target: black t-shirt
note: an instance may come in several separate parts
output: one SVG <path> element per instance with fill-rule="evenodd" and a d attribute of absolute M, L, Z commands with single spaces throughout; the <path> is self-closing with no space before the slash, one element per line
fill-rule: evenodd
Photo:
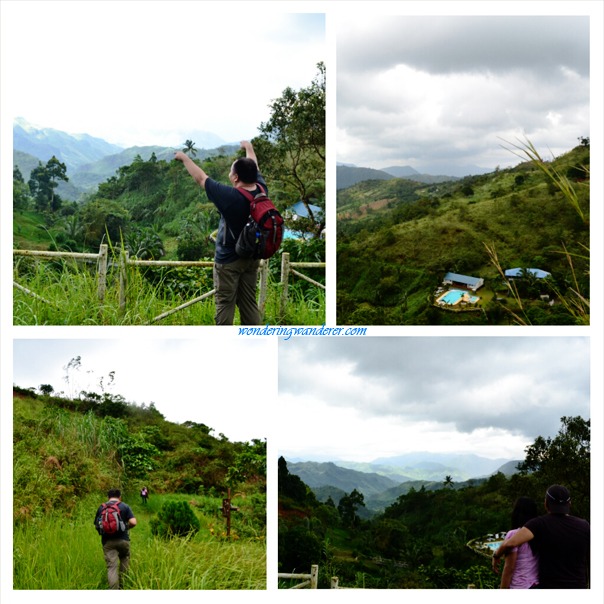
<path fill-rule="evenodd" d="M 539 588 L 560 588 L 583 589 L 588 587 L 590 536 L 590 527 L 587 521 L 570 515 L 550 513 L 530 520 L 524 526 L 533 533 L 534 539 L 530 542 L 535 552 L 539 557 Z"/>
<path fill-rule="evenodd" d="M 238 237 L 248 220 L 250 204 L 246 197 L 231 186 L 224 185 L 208 177 L 205 184 L 205 188 L 208 199 L 214 203 L 221 216 L 216 240 L 215 263 L 226 264 L 236 261 L 239 257 L 234 249 Z M 268 195 L 268 191 L 264 179 L 259 172 L 257 181 L 261 184 Z M 258 189 L 251 194 L 259 193 Z"/>
<path fill-rule="evenodd" d="M 126 527 L 126 531 L 120 531 L 111 535 L 101 535 L 103 544 L 110 540 L 129 540 L 129 536 L 128 523 L 129 519 L 134 518 L 134 515 L 130 507 L 126 504 L 120 501 L 118 505 L 121 517 Z M 97 525 L 97 520 L 101 513 L 103 505 L 101 505 L 97 510 L 95 517 L 95 529 Z"/>

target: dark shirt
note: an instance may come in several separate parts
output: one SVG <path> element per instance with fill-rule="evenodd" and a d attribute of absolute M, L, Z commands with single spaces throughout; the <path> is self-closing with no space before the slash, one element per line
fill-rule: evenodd
<path fill-rule="evenodd" d="M 104 545 L 107 541 L 114 540 L 125 540 L 129 541 L 129 528 L 128 520 L 135 517 L 130 507 L 130 506 L 120 501 L 118 505 L 121 517 L 126 527 L 126 531 L 118 531 L 117 533 L 110 535 L 101 534 L 102 542 Z M 101 513 L 102 509 L 102 504 L 97 510 L 95 517 L 95 529 L 97 526 L 97 520 Z"/>
<path fill-rule="evenodd" d="M 551 513 L 532 519 L 526 523 L 525 527 L 533 533 L 534 539 L 530 542 L 535 552 L 539 557 L 539 588 L 557 588 L 584 589 L 588 587 L 590 539 L 590 527 L 587 521 L 570 515 Z"/>
<path fill-rule="evenodd" d="M 235 245 L 238 237 L 248 220 L 250 213 L 250 204 L 246 197 L 231 186 L 224 185 L 208 177 L 205 184 L 205 190 L 209 200 L 213 202 L 221 216 L 216 241 L 215 262 L 221 264 L 227 264 L 240 259 L 235 250 Z M 258 173 L 258 181 L 268 195 L 268 190 L 263 177 Z M 258 188 L 252 194 L 260 192 Z"/>

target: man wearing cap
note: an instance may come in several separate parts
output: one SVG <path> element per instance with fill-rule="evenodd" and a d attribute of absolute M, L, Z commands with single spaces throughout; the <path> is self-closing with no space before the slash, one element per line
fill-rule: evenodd
<path fill-rule="evenodd" d="M 493 555 L 492 564 L 494 572 L 498 572 L 500 558 L 521 544 L 531 541 L 531 546 L 539 557 L 539 588 L 546 589 L 551 588 L 587 589 L 589 584 L 590 525 L 586 520 L 570 515 L 570 507 L 571 499 L 569 491 L 562 485 L 552 485 L 547 489 L 545 497 L 545 507 L 548 514 L 531 519 L 509 539 L 503 542 Z"/>

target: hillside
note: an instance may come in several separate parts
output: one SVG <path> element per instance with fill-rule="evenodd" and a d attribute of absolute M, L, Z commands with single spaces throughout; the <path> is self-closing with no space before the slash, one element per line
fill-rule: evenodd
<path fill-rule="evenodd" d="M 348 492 L 356 489 L 366 495 L 379 493 L 397 484 L 395 481 L 375 473 L 359 472 L 336 466 L 334 463 L 300 462 L 288 464 L 290 472 L 298 476 L 311 488 L 330 486 Z"/>
<path fill-rule="evenodd" d="M 584 324 L 588 319 L 588 311 L 576 312 L 577 290 L 584 300 L 589 298 L 589 152 L 589 146 L 580 146 L 550 162 L 523 162 L 512 168 L 450 182 L 427 185 L 404 179 L 361 182 L 337 193 L 338 323 L 363 325 L 416 324 L 506 324 L 521 321 L 534 324 Z M 484 287 L 478 291 L 479 301 L 465 312 L 455 312 L 458 308 L 442 310 L 435 302 L 437 289 L 448 272 L 484 279 Z M 538 268 L 551 274 L 550 280 L 516 282 L 519 302 L 502 274 L 505 269 L 518 268 Z M 553 181 L 544 171 L 555 172 Z"/>
<path fill-rule="evenodd" d="M 509 530 L 514 503 L 520 496 L 532 498 L 540 507 L 546 490 L 553 482 L 568 485 L 573 494 L 573 514 L 590 520 L 590 419 L 562 416 L 559 433 L 552 438 L 536 437 L 534 443 L 526 447 L 522 470 L 510 476 L 498 471 L 487 477 L 460 482 L 440 481 L 412 481 L 401 484 L 378 495 L 364 496 L 357 488 L 345 492 L 333 487 L 311 487 L 295 474 L 283 457 L 279 458 L 278 490 L 279 500 L 279 572 L 307 572 L 312 564 L 319 564 L 319 588 L 329 588 L 332 576 L 337 575 L 341 587 L 363 589 L 494 589 L 499 587 L 499 578 L 492 572 L 490 560 L 472 547 L 472 542 Z M 426 454 L 418 453 L 416 462 L 421 463 Z M 472 464 L 479 459 L 469 455 L 466 459 Z M 413 456 L 406 456 L 400 461 L 408 464 Z"/>
<path fill-rule="evenodd" d="M 392 166 L 384 168 L 380 170 L 369 168 L 346 165 L 337 165 L 336 172 L 337 189 L 340 190 L 351 187 L 358 183 L 366 181 L 385 180 L 389 180 L 393 178 L 405 178 L 419 183 L 430 184 L 459 180 L 458 177 L 442 175 L 422 174 L 410 166 Z"/>
<path fill-rule="evenodd" d="M 133 558 L 124 589 L 266 589 L 266 441 L 231 442 L 223 435 L 214 438 L 212 427 L 190 421 L 179 424 L 168 422 L 154 406 L 130 404 L 118 395 L 83 393 L 78 400 L 51 395 L 51 387 L 39 387 L 45 394 L 13 386 L 13 589 L 106 590 L 107 580 L 99 537 L 91 524 L 99 504 L 106 500 L 108 489 L 120 488 L 124 502 L 131 506 L 138 522 L 131 535 Z M 180 526 L 178 516 L 167 511 L 173 509 L 187 510 L 195 522 L 183 528 L 187 538 L 181 539 L 171 528 Z M 221 512 L 224 497 L 230 497 L 236 511 L 228 527 Z M 149 502 L 141 502 L 138 494 L 143 485 L 149 488 Z M 167 524 L 167 533 L 157 532 L 162 523 Z M 77 559 L 78 564 L 65 564 L 65 559 Z"/>

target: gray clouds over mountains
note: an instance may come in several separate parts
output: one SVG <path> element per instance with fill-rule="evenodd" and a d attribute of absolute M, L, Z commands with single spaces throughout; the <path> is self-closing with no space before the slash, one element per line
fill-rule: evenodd
<path fill-rule="evenodd" d="M 524 447 L 538 436 L 554 436 L 559 430 L 561 416 L 580 415 L 587 419 L 590 415 L 589 342 L 587 338 L 559 337 L 382 337 L 292 341 L 280 343 L 279 389 L 282 399 L 302 408 L 307 403 L 316 409 L 327 408 L 350 416 L 345 431 L 332 430 L 330 438 L 347 448 L 347 434 L 354 434 L 354 422 L 359 421 L 359 429 L 383 426 L 383 435 L 376 438 L 376 452 L 388 437 L 389 429 L 401 442 L 399 452 L 447 448 L 446 441 L 453 447 L 464 441 L 474 447 L 477 454 L 483 454 L 488 450 L 492 456 L 521 455 Z M 514 443 L 515 451 L 497 450 L 499 438 L 510 445 Z M 295 434 L 286 435 L 283 442 L 289 444 L 296 440 Z M 439 443 L 429 441 L 436 436 L 440 439 Z M 318 424 L 321 420 L 319 414 L 314 421 Z"/>
<path fill-rule="evenodd" d="M 337 117 L 338 161 L 375 168 L 408 164 L 421 171 L 436 171 L 450 167 L 462 175 L 466 166 L 481 166 L 489 169 L 519 163 L 518 159 L 501 147 L 502 140 L 530 139 L 547 157 L 550 151 L 555 155 L 575 147 L 579 136 L 589 136 L 589 74 L 590 70 L 589 17 L 464 17 L 368 16 L 363 19 L 341 19 L 337 28 Z"/>

